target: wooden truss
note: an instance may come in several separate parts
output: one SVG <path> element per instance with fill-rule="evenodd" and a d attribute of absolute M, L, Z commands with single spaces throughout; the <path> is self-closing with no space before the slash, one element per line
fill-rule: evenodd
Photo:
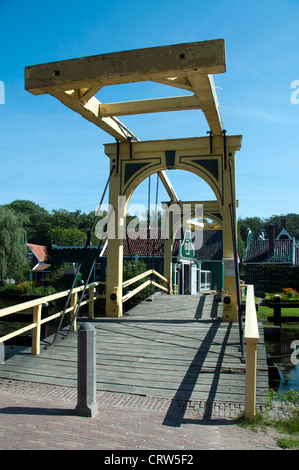
<path fill-rule="evenodd" d="M 25 89 L 35 95 L 48 94 L 56 98 L 69 108 L 108 133 L 121 143 L 130 140 L 139 140 L 116 116 L 182 110 L 201 109 L 205 116 L 211 132 L 214 136 L 223 134 L 223 126 L 216 93 L 212 74 L 225 72 L 226 67 L 224 39 L 214 40 L 126 51 L 29 66 L 25 68 Z M 125 102 L 111 103 L 101 103 L 95 96 L 105 86 L 144 81 L 151 81 L 186 90 L 192 95 Z M 164 171 L 160 171 L 159 175 L 172 201 L 177 201 L 178 198 Z"/>
<path fill-rule="evenodd" d="M 59 100 L 65 105 L 102 129 L 121 142 L 131 139 L 138 140 L 136 136 L 116 117 L 118 116 L 179 110 L 202 109 L 213 135 L 222 135 L 223 127 L 212 74 L 226 72 L 224 39 L 213 40 L 112 53 L 30 66 L 25 68 L 25 89 L 35 95 L 44 94 L 50 94 Z M 153 81 L 186 90 L 192 94 L 174 97 L 114 103 L 101 103 L 95 96 L 105 86 L 144 81 Z"/>

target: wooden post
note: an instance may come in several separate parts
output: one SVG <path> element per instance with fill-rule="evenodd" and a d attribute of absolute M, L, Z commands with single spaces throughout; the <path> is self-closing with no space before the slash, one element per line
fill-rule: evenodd
<path fill-rule="evenodd" d="M 40 345 L 41 325 L 41 318 L 42 304 L 40 304 L 33 307 L 33 323 L 35 323 L 35 327 L 33 328 L 32 335 L 32 355 L 39 355 L 40 353 Z"/>
<path fill-rule="evenodd" d="M 235 322 L 238 321 L 237 291 L 236 290 L 236 277 L 234 262 L 234 250 L 232 229 L 231 220 L 230 204 L 232 203 L 230 173 L 228 167 L 228 161 L 226 167 L 223 171 L 223 206 L 222 210 L 223 224 L 223 300 L 223 321 Z M 235 186 L 234 155 L 230 148 L 230 159 L 232 159 L 233 165 L 233 186 Z"/>
<path fill-rule="evenodd" d="M 174 229 L 173 212 L 169 210 L 168 216 L 166 221 L 169 225 L 166 229 L 166 231 L 168 227 L 168 232 L 169 238 L 166 238 L 164 242 L 164 269 L 163 273 L 168 282 L 169 294 L 173 294 L 173 284 L 172 280 L 173 274 L 172 254 L 174 237 Z"/>
<path fill-rule="evenodd" d="M 94 319 L 94 285 L 90 285 L 92 286 L 89 286 L 89 298 L 88 311 L 88 315 L 89 319 Z"/>
<path fill-rule="evenodd" d="M 5 346 L 3 342 L 1 340 L 0 343 L 0 364 L 4 364 L 5 362 Z"/>
<path fill-rule="evenodd" d="M 279 326 L 281 326 L 281 304 L 280 306 L 281 299 L 280 295 L 275 295 L 274 298 L 274 303 L 276 304 L 278 304 L 273 307 L 274 311 L 274 325 Z"/>
<path fill-rule="evenodd" d="M 245 417 L 252 420 L 256 414 L 256 382 L 257 360 L 257 344 L 259 341 L 259 334 L 254 295 L 254 285 L 247 285 L 246 307 L 245 314 L 245 329 L 244 340 L 246 344 L 246 376 L 245 399 Z"/>
<path fill-rule="evenodd" d="M 123 208 L 119 204 L 120 175 L 114 172 L 111 177 L 109 189 L 109 200 L 110 210 L 115 210 L 110 217 L 108 227 L 108 239 L 109 237 L 107 256 L 107 273 L 106 296 L 106 316 L 113 317 L 121 317 L 123 308 L 122 293 L 123 269 L 123 243 L 124 227 Z M 113 163 L 111 161 L 111 169 Z"/>
<path fill-rule="evenodd" d="M 75 332 L 77 328 L 76 319 L 73 321 L 75 314 L 76 314 L 77 302 L 77 292 L 71 294 L 71 298 L 70 303 L 72 309 L 70 315 L 70 325 L 73 322 L 72 330 L 73 331 Z"/>
<path fill-rule="evenodd" d="M 248 341 L 246 345 L 246 379 L 245 402 L 245 417 L 252 420 L 256 414 L 256 375 L 257 353 L 257 346 L 256 342 L 252 342 Z"/>

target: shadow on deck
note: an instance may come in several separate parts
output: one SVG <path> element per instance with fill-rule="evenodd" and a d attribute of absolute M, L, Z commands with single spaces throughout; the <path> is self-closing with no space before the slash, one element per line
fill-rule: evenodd
<path fill-rule="evenodd" d="M 221 305 L 214 301 L 214 294 L 200 294 L 192 296 L 176 296 L 162 295 L 152 302 L 144 302 L 136 306 L 121 318 L 97 317 L 93 322 L 96 329 L 97 347 L 97 393 L 123 394 L 172 400 L 165 418 L 165 425 L 173 422 L 172 415 L 178 403 L 202 402 L 207 404 L 220 403 L 245 404 L 245 364 L 241 362 L 238 324 L 222 322 L 220 318 Z M 46 384 L 73 388 L 77 388 L 77 333 L 72 333 L 68 338 L 59 340 L 52 348 L 42 349 L 40 356 L 32 356 L 29 349 L 11 358 L 4 364 L 0 365 L 0 378 Z M 258 347 L 257 403 L 262 404 L 268 392 L 268 372 L 263 334 Z M 209 418 L 210 406 L 205 406 L 205 417 Z"/>

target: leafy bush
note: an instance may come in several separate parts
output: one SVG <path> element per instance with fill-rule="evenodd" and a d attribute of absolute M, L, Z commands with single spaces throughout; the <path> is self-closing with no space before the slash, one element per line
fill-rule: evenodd
<path fill-rule="evenodd" d="M 36 286 L 34 281 L 26 281 L 15 284 L 9 283 L 5 285 L 0 287 L 0 295 L 4 296 L 15 295 L 29 295 L 27 294 L 42 296 L 49 295 L 56 292 L 53 286 Z"/>
<path fill-rule="evenodd" d="M 277 293 L 265 293 L 265 300 L 272 301 L 274 300 L 274 296 L 277 295 L 279 295 L 280 296 L 282 301 L 299 301 L 299 293 L 295 290 L 291 288 L 285 288 L 284 287 L 283 292 Z"/>

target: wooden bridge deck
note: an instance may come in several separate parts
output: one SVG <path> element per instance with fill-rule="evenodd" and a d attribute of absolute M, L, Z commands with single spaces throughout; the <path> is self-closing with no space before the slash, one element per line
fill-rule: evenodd
<path fill-rule="evenodd" d="M 141 303 L 122 318 L 96 318 L 93 323 L 97 334 L 97 391 L 107 391 L 173 399 L 175 398 L 188 400 L 231 403 L 245 403 L 245 364 L 240 361 L 238 325 L 217 320 L 219 305 L 211 294 L 199 294 L 194 296 L 178 296 L 160 295 L 155 301 Z M 45 350 L 42 346 L 40 356 L 32 356 L 29 349 L 8 359 L 5 364 L 0 365 L 0 378 L 77 388 L 77 334 L 73 333 L 66 339 L 58 340 L 54 346 Z M 261 338 L 258 347 L 257 404 L 264 404 L 264 398 L 268 393 L 268 373 L 263 333 L 261 328 Z"/>

